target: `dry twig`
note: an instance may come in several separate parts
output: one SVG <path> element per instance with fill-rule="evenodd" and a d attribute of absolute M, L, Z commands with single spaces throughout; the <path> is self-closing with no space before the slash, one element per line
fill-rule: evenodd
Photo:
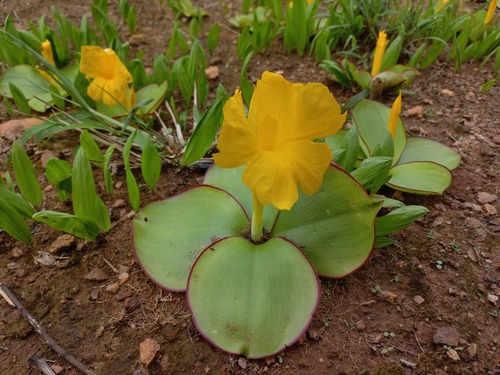
<path fill-rule="evenodd" d="M 55 340 L 50 337 L 47 333 L 22 304 L 9 289 L 8 287 L 0 283 L 0 294 L 11 306 L 16 307 L 29 322 L 35 330 L 41 337 L 46 344 L 74 366 L 85 374 L 88 375 L 98 375 L 95 371 L 88 366 L 84 364 L 70 354 L 58 344 Z"/>

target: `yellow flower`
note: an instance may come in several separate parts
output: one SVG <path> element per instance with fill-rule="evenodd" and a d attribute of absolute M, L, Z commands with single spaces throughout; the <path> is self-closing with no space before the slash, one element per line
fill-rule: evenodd
<path fill-rule="evenodd" d="M 436 13 L 441 11 L 442 7 L 448 4 L 450 0 L 439 0 L 438 5 L 436 7 Z"/>
<path fill-rule="evenodd" d="M 41 45 L 40 50 L 41 48 L 41 53 L 43 58 L 52 65 L 55 66 L 55 61 L 53 55 L 52 47 L 50 41 L 46 39 Z M 45 71 L 41 69 L 37 69 L 38 71 L 50 84 L 59 89 L 61 87 L 60 86 L 55 80 L 52 76 Z"/>
<path fill-rule="evenodd" d="M 238 89 L 235 94 L 224 106 L 224 120 L 218 143 L 219 153 L 214 155 L 215 162 L 222 168 L 230 168 L 246 165 L 242 180 L 252 191 L 256 200 L 263 205 L 273 204 L 279 209 L 289 210 L 298 199 L 297 183 L 305 194 L 313 195 L 321 185 L 323 177 L 331 161 L 331 149 L 324 143 L 312 140 L 328 136 L 338 131 L 344 123 L 346 114 L 341 114 L 340 106 L 330 93 L 327 87 L 319 83 L 299 84 L 288 82 L 280 75 L 268 72 L 264 72 L 260 81 L 258 80 L 246 118 L 241 93 Z"/>
<path fill-rule="evenodd" d="M 95 101 L 102 101 L 106 104 L 111 106 L 120 104 L 129 109 L 135 104 L 135 97 L 129 88 L 129 84 L 133 82 L 133 77 L 120 60 L 114 51 L 110 49 L 104 49 L 98 46 L 83 46 L 81 52 L 80 71 L 86 75 L 86 78 L 92 80 L 87 91 L 88 95 Z"/>
<path fill-rule="evenodd" d="M 387 36 L 385 32 L 380 30 L 379 34 L 374 55 L 374 59 L 372 67 L 371 75 L 372 77 L 378 74 L 380 71 L 381 66 L 387 43 Z"/>
<path fill-rule="evenodd" d="M 402 95 L 401 90 L 398 96 L 393 103 L 391 110 L 388 124 L 388 128 L 390 132 L 393 139 L 395 138 L 397 129 L 397 125 L 399 120 L 400 115 L 402 106 Z"/>
<path fill-rule="evenodd" d="M 54 60 L 52 48 L 51 43 L 50 41 L 46 39 L 41 45 L 41 53 L 44 58 L 52 65 L 55 66 L 55 60 Z"/>
<path fill-rule="evenodd" d="M 492 0 L 489 5 L 488 9 L 484 22 L 485 25 L 488 25 L 492 21 L 496 7 L 497 7 L 498 0 Z"/>

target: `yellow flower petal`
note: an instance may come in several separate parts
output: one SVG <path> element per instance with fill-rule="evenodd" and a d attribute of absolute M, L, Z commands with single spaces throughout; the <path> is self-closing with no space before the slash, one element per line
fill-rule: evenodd
<path fill-rule="evenodd" d="M 41 45 L 41 53 L 45 60 L 47 60 L 51 65 L 55 66 L 55 61 L 53 55 L 52 47 L 50 41 L 46 39 Z"/>
<path fill-rule="evenodd" d="M 374 55 L 374 59 L 372 67 L 371 75 L 372 77 L 378 74 L 380 71 L 381 66 L 386 47 L 387 43 L 387 36 L 385 32 L 380 30 L 379 34 Z"/>
<path fill-rule="evenodd" d="M 255 135 L 250 131 L 245 113 L 241 92 L 238 90 L 226 103 L 223 109 L 224 119 L 223 125 L 219 136 L 218 145 L 219 153 L 213 155 L 216 164 L 223 168 L 234 168 L 246 164 L 252 157 L 255 152 L 256 144 Z"/>
<path fill-rule="evenodd" d="M 269 116 L 283 124 L 278 135 L 278 143 L 291 139 L 308 139 L 321 138 L 333 134 L 340 129 L 345 121 L 346 114 L 341 114 L 340 106 L 329 91 L 327 87 L 319 83 L 302 84 L 288 82 L 280 75 L 268 72 L 264 72 L 260 81 L 258 80 L 250 106 L 248 118 L 250 126 L 254 128 L 265 121 L 265 116 Z"/>
<path fill-rule="evenodd" d="M 490 24 L 494 16 L 494 13 L 497 6 L 498 0 L 492 0 L 489 5 L 487 13 L 485 18 L 484 23 L 486 25 Z"/>
<path fill-rule="evenodd" d="M 298 198 L 297 179 L 290 169 L 290 166 L 283 154 L 277 153 L 270 151 L 260 151 L 257 155 L 248 165 L 243 174 L 243 181 L 254 193 L 259 202 L 265 205 L 272 204 L 280 210 L 284 209 L 289 210 Z"/>
<path fill-rule="evenodd" d="M 391 110 L 388 124 L 388 128 L 390 132 L 393 139 L 395 138 L 400 115 L 402 106 L 402 93 L 401 90 L 398 96 L 393 103 Z"/>
<path fill-rule="evenodd" d="M 293 162 L 301 189 L 305 194 L 312 195 L 319 189 L 322 184 L 324 174 L 331 162 L 332 158 L 332 152 L 329 146 L 322 142 L 300 141 L 289 145 L 294 149 L 289 151 L 290 155 L 290 161 Z"/>
<path fill-rule="evenodd" d="M 331 160 L 331 151 L 325 143 L 313 143 L 313 139 L 328 136 L 338 131 L 345 121 L 346 114 L 341 114 L 339 105 L 325 86 L 316 83 L 308 84 L 297 84 L 286 81 L 282 76 L 264 71 L 261 79 L 257 84 L 250 105 L 248 118 L 245 117 L 241 93 L 237 92 L 224 106 L 224 119 L 218 145 L 220 152 L 214 155 L 215 162 L 224 169 L 243 165 L 247 166 L 243 174 L 243 181 L 252 191 L 257 200 L 263 205 L 272 204 L 279 209 L 290 209 L 298 198 L 298 184 L 305 194 L 313 194 L 321 185 L 324 174 Z"/>
<path fill-rule="evenodd" d="M 103 49 L 97 46 L 83 46 L 81 52 L 80 71 L 85 74 L 87 79 L 93 80 L 89 85 L 87 93 L 94 101 L 102 101 L 109 106 L 120 104 L 130 109 L 133 104 L 133 100 L 132 95 L 129 89 L 129 84 L 134 81 L 130 73 L 120 60 L 114 51 L 110 49 Z"/>

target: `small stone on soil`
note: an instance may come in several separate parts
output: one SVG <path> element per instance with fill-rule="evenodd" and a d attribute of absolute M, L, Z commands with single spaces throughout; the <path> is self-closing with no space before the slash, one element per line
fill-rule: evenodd
<path fill-rule="evenodd" d="M 313 329 L 309 329 L 307 332 L 307 335 L 308 339 L 315 341 L 319 341 L 321 339 L 321 335 L 320 334 L 317 330 Z"/>
<path fill-rule="evenodd" d="M 414 301 L 418 304 L 420 305 L 421 304 L 425 302 L 425 300 L 422 296 L 418 295 L 414 296 Z"/>
<path fill-rule="evenodd" d="M 497 215 L 497 211 L 496 207 L 490 204 L 485 204 L 484 207 L 487 213 L 492 216 Z"/>
<path fill-rule="evenodd" d="M 100 268 L 96 267 L 95 266 L 86 276 L 85 274 L 84 279 L 94 281 L 103 281 L 109 279 L 109 276 L 103 271 Z"/>
<path fill-rule="evenodd" d="M 480 228 L 482 224 L 481 225 L 481 221 L 476 218 L 467 217 L 465 220 L 466 227 L 467 226 L 471 228 Z"/>
<path fill-rule="evenodd" d="M 467 351 L 466 352 L 469 359 L 473 359 L 476 358 L 478 349 L 478 344 L 474 343 L 472 343 L 467 347 Z"/>
<path fill-rule="evenodd" d="M 90 296 L 92 300 L 96 300 L 100 297 L 101 293 L 101 291 L 96 289 L 95 289 L 91 291 Z"/>
<path fill-rule="evenodd" d="M 19 268 L 19 263 L 15 262 L 12 262 L 7 264 L 7 269 L 11 271 L 15 270 Z"/>
<path fill-rule="evenodd" d="M 127 298 L 132 296 L 134 293 L 134 291 L 129 289 L 127 290 L 120 290 L 116 295 L 116 299 L 120 301 L 121 301 Z"/>
<path fill-rule="evenodd" d="M 59 236 L 56 240 L 52 242 L 49 248 L 49 253 L 54 254 L 60 253 L 64 251 L 72 250 L 75 246 L 76 245 L 76 241 L 75 237 L 69 234 L 64 234 Z"/>
<path fill-rule="evenodd" d="M 125 309 L 127 313 L 130 313 L 134 311 L 139 307 L 140 303 L 140 302 L 137 297 L 133 296 L 130 297 L 125 299 L 124 302 Z"/>
<path fill-rule="evenodd" d="M 455 349 L 448 349 L 446 353 L 449 358 L 453 361 L 455 362 L 459 362 L 460 361 L 460 357 Z"/>
<path fill-rule="evenodd" d="M 480 192 L 477 194 L 477 198 L 480 203 L 483 204 L 495 202 L 498 198 L 498 196 L 496 195 L 485 192 Z"/>
<path fill-rule="evenodd" d="M 379 300 L 391 303 L 395 302 L 395 301 L 398 297 L 398 295 L 390 291 L 386 291 L 382 290 L 377 295 L 377 297 Z"/>
<path fill-rule="evenodd" d="M 129 274 L 127 273 L 122 273 L 118 276 L 118 280 L 120 284 L 122 284 L 128 281 L 129 279 Z"/>
<path fill-rule="evenodd" d="M 210 66 L 205 69 L 205 73 L 207 77 L 208 80 L 214 80 L 218 78 L 219 76 L 219 70 L 218 66 Z"/>
<path fill-rule="evenodd" d="M 383 337 L 382 334 L 379 334 L 372 336 L 371 341 L 371 343 L 376 344 L 380 343 Z"/>
<path fill-rule="evenodd" d="M 436 330 L 436 331 L 433 338 L 435 344 L 447 345 L 452 346 L 458 346 L 459 344 L 460 337 L 458 333 L 455 329 L 448 327 L 441 327 Z"/>
<path fill-rule="evenodd" d="M 152 361 L 155 357 L 157 353 L 160 349 L 160 345 L 159 344 L 156 340 L 151 338 L 148 338 L 141 342 L 139 346 L 140 358 L 140 362 L 146 366 L 147 367 Z"/>
<path fill-rule="evenodd" d="M 116 283 L 108 284 L 106 287 L 106 291 L 111 293 L 115 293 L 118 291 L 120 284 L 118 282 L 114 282 Z"/>
<path fill-rule="evenodd" d="M 54 364 L 50 366 L 54 373 L 58 374 L 57 375 L 62 373 L 64 370 L 65 369 L 61 366 L 57 364 Z"/>
<path fill-rule="evenodd" d="M 241 357 L 238 360 L 238 365 L 243 369 L 245 369 L 247 366 L 247 362 L 245 358 Z"/>
<path fill-rule="evenodd" d="M 120 208 L 126 206 L 126 203 L 124 199 L 118 199 L 114 202 L 113 207 L 114 208 Z"/>
<path fill-rule="evenodd" d="M 35 262 L 49 267 L 53 266 L 56 264 L 56 260 L 50 253 L 43 251 L 39 251 L 38 253 L 38 257 L 34 257 Z"/>
<path fill-rule="evenodd" d="M 356 322 L 356 327 L 357 331 L 362 332 L 366 330 L 366 325 L 363 321 L 360 321 Z"/>
<path fill-rule="evenodd" d="M 440 92 L 440 94 L 445 95 L 449 97 L 450 97 L 454 96 L 454 92 L 450 90 L 446 89 L 442 89 Z"/>
<path fill-rule="evenodd" d="M 24 253 L 23 250 L 17 247 L 15 247 L 11 252 L 11 256 L 15 259 L 17 259 L 23 256 Z"/>
<path fill-rule="evenodd" d="M 491 303 L 495 305 L 496 305 L 497 301 L 498 303 L 499 297 L 493 294 L 488 293 L 487 296 L 487 300 Z"/>

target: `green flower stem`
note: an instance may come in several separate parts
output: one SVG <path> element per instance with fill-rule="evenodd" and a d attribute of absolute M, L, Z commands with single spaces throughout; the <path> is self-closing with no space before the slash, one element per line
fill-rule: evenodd
<path fill-rule="evenodd" d="M 263 206 L 258 200 L 253 193 L 253 210 L 251 228 L 251 238 L 254 243 L 258 243 L 262 240 L 263 228 Z"/>

